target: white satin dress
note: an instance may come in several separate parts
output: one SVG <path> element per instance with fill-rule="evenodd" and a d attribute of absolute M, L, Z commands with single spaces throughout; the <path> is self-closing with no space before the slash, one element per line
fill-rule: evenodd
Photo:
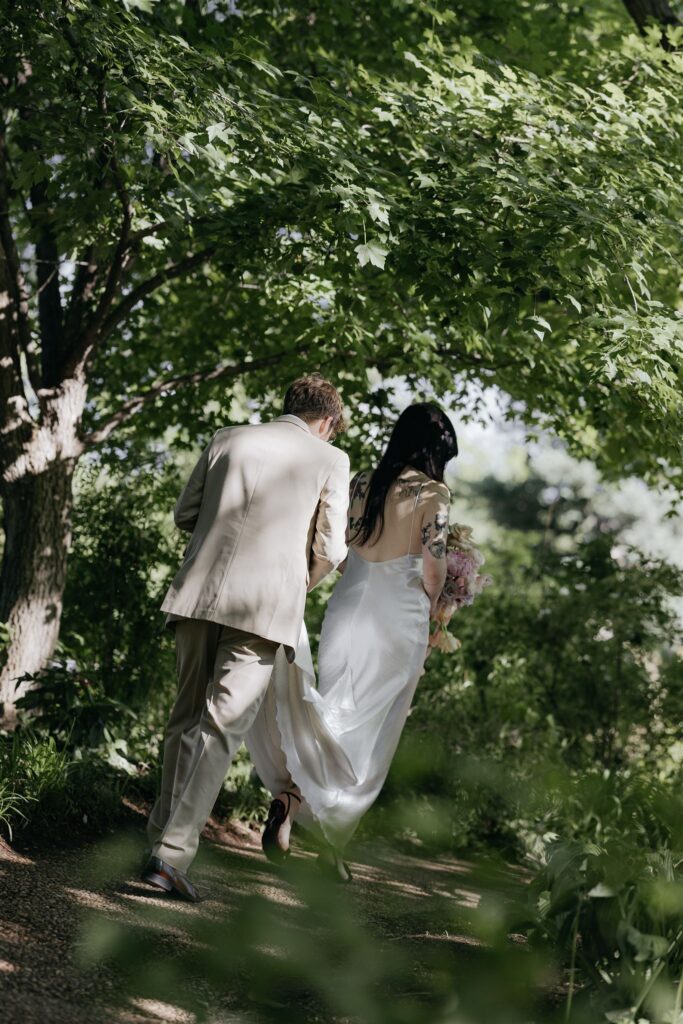
<path fill-rule="evenodd" d="M 307 634 L 303 626 L 294 662 L 289 664 L 282 647 L 278 652 L 271 682 L 253 726 L 244 740 L 261 781 L 275 796 L 295 783 L 304 798 L 296 822 L 315 830 L 317 824 L 327 840 L 340 851 L 349 840 L 362 817 L 379 795 L 394 756 L 423 667 L 428 645 L 430 601 L 422 585 L 422 555 L 412 554 L 372 563 L 350 547 L 346 568 L 328 603 L 320 639 L 318 689 Z"/>

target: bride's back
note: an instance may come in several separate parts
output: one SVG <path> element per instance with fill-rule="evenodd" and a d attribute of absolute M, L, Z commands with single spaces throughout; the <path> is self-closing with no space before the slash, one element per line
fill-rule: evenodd
<path fill-rule="evenodd" d="M 423 552 L 423 546 L 434 542 L 439 534 L 443 534 L 443 515 L 446 508 L 446 524 L 449 493 L 445 484 L 436 481 L 412 466 L 406 466 L 388 490 L 384 506 L 384 525 L 378 537 L 378 527 L 368 541 L 359 544 L 355 538 L 364 512 L 372 471 L 361 472 L 355 478 L 351 487 L 351 499 L 349 511 L 349 544 L 365 561 L 376 562 L 390 561 L 408 554 L 419 555 Z"/>

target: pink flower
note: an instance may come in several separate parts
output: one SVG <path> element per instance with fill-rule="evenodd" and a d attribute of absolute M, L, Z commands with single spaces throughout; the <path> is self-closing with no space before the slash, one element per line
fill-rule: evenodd
<path fill-rule="evenodd" d="M 448 550 L 446 557 L 447 570 L 450 575 L 455 577 L 471 575 L 476 572 L 478 565 L 473 553 L 459 550 Z"/>
<path fill-rule="evenodd" d="M 447 628 L 453 614 L 461 608 L 470 606 L 482 591 L 492 583 L 492 576 L 478 572 L 485 560 L 472 539 L 472 528 L 456 523 L 449 531 L 447 542 L 446 562 L 447 574 L 444 586 L 436 604 L 435 620 L 438 625 L 436 630 L 430 637 L 430 647 L 434 647 L 447 653 L 452 653 L 460 647 L 460 641 L 450 635 Z"/>

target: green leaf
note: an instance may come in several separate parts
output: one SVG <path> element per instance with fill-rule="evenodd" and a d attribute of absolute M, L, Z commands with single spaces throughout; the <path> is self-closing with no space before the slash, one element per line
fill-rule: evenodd
<path fill-rule="evenodd" d="M 269 63 L 252 57 L 250 60 L 253 65 L 265 73 L 274 80 L 277 80 L 283 77 L 283 72 L 276 67 Z"/>
<path fill-rule="evenodd" d="M 389 215 L 386 207 L 376 202 L 372 202 L 367 205 L 368 212 L 373 221 L 378 222 L 387 226 L 389 225 Z"/>
<path fill-rule="evenodd" d="M 598 882 L 592 889 L 588 891 L 587 895 L 592 898 L 611 898 L 617 894 L 615 890 L 604 882 Z"/>
<path fill-rule="evenodd" d="M 426 69 L 425 64 L 417 57 L 411 52 L 405 50 L 404 55 L 404 59 L 408 62 L 413 64 L 417 67 L 422 69 Z"/>
<path fill-rule="evenodd" d="M 388 250 L 383 246 L 376 242 L 372 241 L 367 243 L 356 245 L 355 250 L 359 262 L 362 268 L 369 263 L 381 269 L 384 269 L 386 256 L 388 255 Z"/>
<path fill-rule="evenodd" d="M 230 141 L 230 135 L 225 130 L 226 126 L 224 121 L 220 121 L 207 127 L 207 131 L 209 142 L 213 141 L 217 137 L 224 141 Z"/>
<path fill-rule="evenodd" d="M 154 4 L 159 2 L 159 0 L 123 0 L 123 4 L 127 11 L 139 10 L 145 13 L 152 13 L 154 8 Z"/>

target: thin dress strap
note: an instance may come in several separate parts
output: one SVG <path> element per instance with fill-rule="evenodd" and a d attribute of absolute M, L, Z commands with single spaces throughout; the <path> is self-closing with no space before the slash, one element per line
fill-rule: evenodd
<path fill-rule="evenodd" d="M 411 553 L 412 533 L 414 524 L 414 520 L 423 484 L 421 482 L 416 494 L 412 514 L 408 542 L 408 549 L 405 555 L 410 555 Z"/>

